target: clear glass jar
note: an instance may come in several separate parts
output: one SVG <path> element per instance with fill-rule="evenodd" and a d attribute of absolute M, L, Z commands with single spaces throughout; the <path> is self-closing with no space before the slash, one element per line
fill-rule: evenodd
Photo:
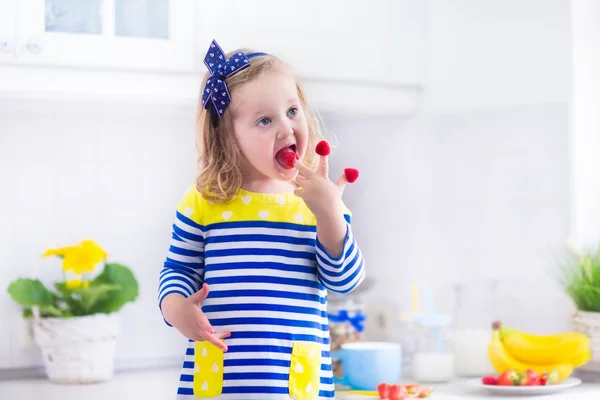
<path fill-rule="evenodd" d="M 456 323 L 452 338 L 455 361 L 456 375 L 462 377 L 470 377 L 490 375 L 495 373 L 488 357 L 488 346 L 492 336 L 491 324 L 497 318 L 495 304 L 498 282 L 493 279 L 481 282 L 474 282 L 455 286 L 455 312 Z"/>
<path fill-rule="evenodd" d="M 416 342 L 415 351 L 412 358 L 412 375 L 414 379 L 420 382 L 447 382 L 453 379 L 455 375 L 455 367 L 453 349 L 451 339 L 451 329 L 452 319 L 451 315 L 445 314 L 431 314 L 416 316 L 414 320 L 414 326 Z"/>

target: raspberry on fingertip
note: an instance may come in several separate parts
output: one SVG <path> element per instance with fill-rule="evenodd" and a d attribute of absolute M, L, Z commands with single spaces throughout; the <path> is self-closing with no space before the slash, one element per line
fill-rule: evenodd
<path fill-rule="evenodd" d="M 325 156 L 329 155 L 331 150 L 329 145 L 327 141 L 323 140 L 316 145 L 316 146 L 315 150 L 317 154 L 321 156 Z"/>
<path fill-rule="evenodd" d="M 348 182 L 349 183 L 353 183 L 357 180 L 359 176 L 359 172 L 357 169 L 353 168 L 345 168 L 344 171 L 345 177 Z"/>

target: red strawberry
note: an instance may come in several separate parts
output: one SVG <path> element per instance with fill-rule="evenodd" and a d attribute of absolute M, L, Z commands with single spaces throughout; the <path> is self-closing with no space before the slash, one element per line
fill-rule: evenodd
<path fill-rule="evenodd" d="M 420 385 L 418 384 L 411 384 L 409 385 L 404 385 L 408 392 L 409 396 L 411 396 L 417 393 L 418 390 Z"/>
<path fill-rule="evenodd" d="M 497 381 L 496 377 L 492 376 L 487 376 L 482 379 L 482 383 L 485 385 L 497 385 Z"/>
<path fill-rule="evenodd" d="M 529 369 L 522 374 L 521 373 L 520 385 L 525 386 L 535 386 L 540 384 L 539 381 L 539 377 L 536 371 Z"/>
<path fill-rule="evenodd" d="M 404 386 L 396 384 L 394 384 L 389 386 L 389 400 L 404 400 L 404 399 L 408 394 L 407 390 Z"/>
<path fill-rule="evenodd" d="M 559 382 L 559 376 L 557 372 L 555 371 L 550 371 L 552 372 L 547 372 L 543 374 L 540 378 L 540 384 L 544 386 L 546 385 L 550 385 L 555 384 Z"/>
<path fill-rule="evenodd" d="M 281 158 L 288 167 L 293 167 L 296 160 L 297 160 L 297 156 L 295 152 L 291 151 L 285 151 L 281 154 Z"/>
<path fill-rule="evenodd" d="M 507 370 L 500 375 L 497 380 L 497 385 L 502 386 L 513 386 L 517 384 L 518 384 L 519 376 L 514 370 Z"/>
<path fill-rule="evenodd" d="M 323 140 L 316 145 L 316 146 L 315 150 L 318 155 L 322 156 L 326 156 L 330 154 L 330 146 L 327 141 Z"/>
<path fill-rule="evenodd" d="M 389 399 L 389 395 L 390 385 L 386 383 L 381 383 L 377 386 L 377 390 L 379 394 L 380 399 Z"/>
<path fill-rule="evenodd" d="M 416 397 L 419 398 L 425 398 L 430 397 L 433 389 L 432 387 L 428 387 L 421 391 Z"/>
<path fill-rule="evenodd" d="M 357 169 L 351 168 L 345 168 L 344 171 L 345 177 L 346 179 L 349 183 L 353 183 L 357 180 L 359 176 L 359 172 Z"/>

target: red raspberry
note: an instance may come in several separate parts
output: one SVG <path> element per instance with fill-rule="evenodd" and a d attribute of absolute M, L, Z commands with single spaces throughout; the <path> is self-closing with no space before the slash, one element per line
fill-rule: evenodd
<path fill-rule="evenodd" d="M 351 168 L 346 168 L 344 171 L 345 176 L 346 180 L 350 183 L 354 183 L 358 178 L 359 176 L 359 172 L 357 169 Z"/>
<path fill-rule="evenodd" d="M 330 146 L 327 141 L 323 140 L 316 145 L 316 146 L 315 150 L 318 155 L 322 156 L 326 156 L 330 154 Z"/>

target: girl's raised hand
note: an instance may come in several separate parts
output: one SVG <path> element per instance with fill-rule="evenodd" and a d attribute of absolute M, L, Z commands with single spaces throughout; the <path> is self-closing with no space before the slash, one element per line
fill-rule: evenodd
<path fill-rule="evenodd" d="M 340 212 L 341 197 L 347 183 L 353 183 L 358 177 L 358 171 L 347 167 L 343 173 L 334 184 L 329 178 L 329 168 L 328 161 L 329 147 L 327 142 L 323 141 L 317 144 L 316 150 L 320 157 L 319 163 L 316 171 L 313 171 L 299 160 L 294 161 L 294 167 L 300 172 L 295 181 L 299 187 L 294 192 L 297 196 L 301 197 L 317 219 L 329 216 Z"/>

